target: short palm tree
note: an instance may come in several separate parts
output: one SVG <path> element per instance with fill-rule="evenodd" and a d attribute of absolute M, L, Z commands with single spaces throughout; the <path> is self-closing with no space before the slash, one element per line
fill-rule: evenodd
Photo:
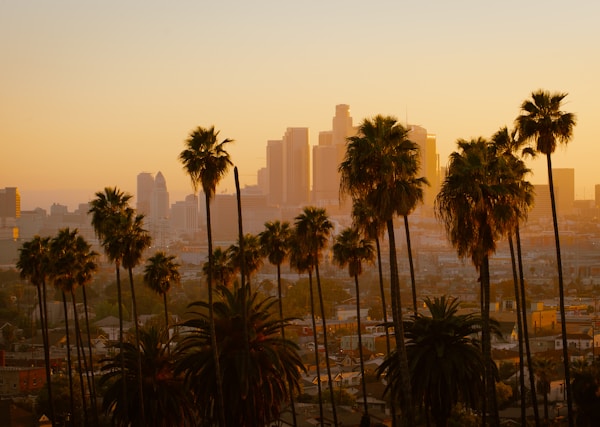
<path fill-rule="evenodd" d="M 569 426 L 573 427 L 574 420 L 571 393 L 567 339 L 563 276 L 559 234 L 552 169 L 551 155 L 555 151 L 557 144 L 567 144 L 572 137 L 574 127 L 576 123 L 576 116 L 572 113 L 562 111 L 562 103 L 567 93 L 552 93 L 542 90 L 532 92 L 530 100 L 525 100 L 521 106 L 521 113 L 515 121 L 520 138 L 526 141 L 532 141 L 535 145 L 535 150 L 546 156 L 549 189 L 550 193 L 558 271 L 559 307 L 561 318 L 561 324 L 563 355 L 568 412 Z"/>
<path fill-rule="evenodd" d="M 163 251 L 157 251 L 154 256 L 150 257 L 147 261 L 144 272 L 144 281 L 149 287 L 163 298 L 165 321 L 165 329 L 169 332 L 169 320 L 167 302 L 167 296 L 172 284 L 178 284 L 180 281 L 179 264 L 175 262 L 175 255 L 168 255 Z"/>
<path fill-rule="evenodd" d="M 258 236 L 262 252 L 267 258 L 271 264 L 276 266 L 277 270 L 277 279 L 278 301 L 279 315 L 282 322 L 281 329 L 281 335 L 285 340 L 285 329 L 283 323 L 284 318 L 283 313 L 281 271 L 281 264 L 288 258 L 289 254 L 293 231 L 289 222 L 269 221 L 264 224 L 265 228 Z M 293 425 L 297 426 L 294 396 L 292 392 L 290 395 L 290 406 L 292 413 L 293 421 Z"/>
<path fill-rule="evenodd" d="M 262 267 L 263 261 L 262 249 L 260 244 L 259 237 L 252 234 L 248 233 L 244 235 L 242 245 L 240 245 L 239 238 L 237 243 L 230 245 L 227 251 L 229 259 L 229 264 L 234 271 L 240 272 L 243 264 L 244 278 L 244 283 L 250 286 L 250 276 Z M 241 248 L 243 248 L 243 255 Z"/>
<path fill-rule="evenodd" d="M 280 320 L 272 315 L 273 307 L 277 302 L 275 298 L 270 297 L 263 299 L 248 287 L 240 287 L 233 290 L 221 287 L 222 301 L 215 302 L 214 310 L 217 339 L 219 346 L 220 367 L 223 378 L 223 391 L 227 401 L 226 426 L 257 426 L 268 425 L 279 418 L 281 409 L 292 393 L 299 390 L 300 373 L 303 368 L 296 344 L 280 335 L 282 323 L 285 327 L 291 319 Z M 193 310 L 191 318 L 183 323 L 188 330 L 177 344 L 175 355 L 178 364 L 177 371 L 183 374 L 197 406 L 201 418 L 209 423 L 214 422 L 217 396 L 217 374 L 214 361 L 210 322 L 207 312 L 207 302 L 197 302 L 190 305 Z M 244 336 L 248 337 L 248 342 L 244 343 Z M 246 352 L 246 345 L 250 348 L 250 353 Z M 249 358 L 241 357 L 250 354 Z"/>
<path fill-rule="evenodd" d="M 358 276 L 363 273 L 362 266 L 363 262 L 372 262 L 375 256 L 373 246 L 370 240 L 362 238 L 355 228 L 346 228 L 335 239 L 333 247 L 333 262 L 342 267 L 348 266 L 349 275 L 354 278 L 355 286 L 357 323 L 358 333 L 358 342 L 360 362 L 362 390 L 363 394 L 363 408 L 365 417 L 369 417 L 368 410 L 366 384 L 364 376 L 364 363 L 361 324 L 360 299 L 360 294 Z"/>
<path fill-rule="evenodd" d="M 70 294 L 71 298 L 75 331 L 75 345 L 77 353 L 77 358 L 80 387 L 84 389 L 82 361 L 84 364 L 86 373 L 88 372 L 87 361 L 82 355 L 82 341 L 76 302 L 75 291 L 79 284 L 90 282 L 92 273 L 98 268 L 94 260 L 96 254 L 90 250 L 91 246 L 85 242 L 76 229 L 63 228 L 50 242 L 50 277 L 55 287 L 62 293 L 67 339 L 67 352 L 70 376 L 69 377 L 70 387 L 73 388 L 73 382 L 70 363 L 70 343 L 66 294 Z M 88 414 L 85 393 L 81 393 L 84 421 L 88 423 Z M 93 395 L 91 383 L 88 377 L 88 385 Z M 71 406 L 75 406 L 73 401 Z"/>
<path fill-rule="evenodd" d="M 217 400 L 220 426 L 224 427 L 225 419 L 225 401 L 223 397 L 217 343 L 217 339 L 214 327 L 213 304 L 212 266 L 213 262 L 212 233 L 210 210 L 210 201 L 215 194 L 217 184 L 224 177 L 232 163 L 224 145 L 234 141 L 228 139 L 218 142 L 219 131 L 215 131 L 214 126 L 209 128 L 198 127 L 192 131 L 186 141 L 186 148 L 180 153 L 179 158 L 186 172 L 190 177 L 194 191 L 201 187 L 205 195 L 205 203 L 207 223 L 208 257 L 209 266 L 207 277 L 209 319 L 211 324 L 211 333 L 214 361 L 214 365 L 217 369 Z"/>
<path fill-rule="evenodd" d="M 50 420 L 55 424 L 56 420 L 52 394 L 49 346 L 46 295 L 46 282 L 49 272 L 49 250 L 50 238 L 36 235 L 31 240 L 24 242 L 19 251 L 19 257 L 16 266 L 20 273 L 21 278 L 29 280 L 37 289 L 40 320 L 44 350 L 45 359 L 46 381 L 48 391 L 49 413 Z"/>
<path fill-rule="evenodd" d="M 111 420 L 111 425 L 119 427 L 143 427 L 197 426 L 195 406 L 189 393 L 183 385 L 183 378 L 175 374 L 174 362 L 168 352 L 169 344 L 168 331 L 164 329 L 140 329 L 140 347 L 132 340 L 120 346 L 119 352 L 112 357 L 104 360 L 100 385 L 105 388 L 102 405 L 102 409 Z M 124 396 L 122 382 L 138 383 L 138 356 L 141 352 L 142 358 L 142 370 L 144 389 L 144 394 L 132 393 Z M 124 357 L 126 369 L 122 372 L 120 363 L 121 353 Z M 142 406 L 147 412 L 144 418 L 138 412 Z M 143 405 L 138 402 L 139 398 L 147 399 Z"/>
<path fill-rule="evenodd" d="M 458 300 L 442 297 L 432 299 L 426 298 L 425 304 L 429 310 L 428 314 L 415 313 L 406 324 L 407 351 L 411 373 L 411 391 L 416 401 L 426 412 L 430 412 L 436 427 L 447 427 L 449 418 L 455 405 L 460 402 L 474 409 L 478 408 L 478 403 L 484 391 L 484 380 L 485 368 L 477 335 L 481 330 L 482 324 L 480 316 L 472 314 L 458 315 Z M 397 358 L 387 358 L 377 371 L 380 375 L 387 372 L 388 384 L 385 392 L 394 391 L 393 384 L 397 389 L 402 380 Z"/>
<path fill-rule="evenodd" d="M 324 306 L 323 294 L 321 286 L 319 271 L 319 262 L 323 251 L 326 246 L 332 230 L 333 225 L 327 216 L 325 209 L 310 206 L 306 206 L 302 211 L 295 219 L 295 226 L 296 242 L 302 250 L 309 254 L 309 261 L 314 269 L 317 286 L 317 292 L 319 299 L 323 331 L 323 339 L 330 397 L 332 402 L 333 422 L 337 426 L 337 414 L 334 394 L 329 355 L 326 316 Z M 315 347 L 315 352 L 319 349 Z"/>
<path fill-rule="evenodd" d="M 551 390 L 551 383 L 552 375 L 556 372 L 557 362 L 553 359 L 542 357 L 534 358 L 534 364 L 536 375 L 538 380 L 536 385 L 537 390 L 542 394 L 544 407 L 544 421 L 546 425 L 548 425 L 549 419 L 549 413 L 548 396 Z"/>
<path fill-rule="evenodd" d="M 481 137 L 472 141 L 461 140 L 457 142 L 458 150 L 451 154 L 447 174 L 435 202 L 437 216 L 443 222 L 449 239 L 456 249 L 460 258 L 470 257 L 480 275 L 482 318 L 483 323 L 482 336 L 482 345 L 484 360 L 486 364 L 487 409 L 490 414 L 492 425 L 498 427 L 499 417 L 495 389 L 494 363 L 491 356 L 491 334 L 489 313 L 490 301 L 490 284 L 489 257 L 496 251 L 496 242 L 509 231 L 514 222 L 514 212 L 512 205 L 520 190 L 504 157 L 498 155 L 493 145 Z"/>
<path fill-rule="evenodd" d="M 232 284 L 233 277 L 235 273 L 235 268 L 231 265 L 228 250 L 223 250 L 220 246 L 213 249 L 212 264 L 212 272 L 211 277 L 217 280 L 218 285 L 221 286 L 230 287 Z M 211 268 L 211 264 L 207 261 L 203 264 L 202 271 L 207 278 L 209 273 L 208 269 Z"/>

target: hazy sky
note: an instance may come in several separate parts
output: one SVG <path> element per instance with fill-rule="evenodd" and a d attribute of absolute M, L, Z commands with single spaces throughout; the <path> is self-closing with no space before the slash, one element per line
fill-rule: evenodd
<path fill-rule="evenodd" d="M 340 1 L 336 0 L 210 1 L 82 1 L 0 0 L 0 188 L 18 186 L 22 196 L 22 209 L 47 208 L 54 202 L 65 204 L 72 210 L 108 185 L 135 194 L 137 173 L 163 171 L 173 203 L 191 192 L 191 185 L 177 158 L 190 131 L 197 126 L 216 126 L 222 136 L 236 140 L 228 149 L 244 184 L 256 184 L 256 171 L 265 165 L 266 140 L 281 138 L 288 126 L 310 127 L 310 144 L 318 143 L 318 131 L 330 130 L 336 104 L 349 104 L 355 124 L 376 114 L 392 115 L 435 132 L 443 165 L 459 138 L 488 137 L 505 124 L 511 127 L 523 100 L 538 88 L 569 93 L 564 108 L 578 116 L 574 138 L 566 148 L 557 148 L 553 166 L 576 168 L 576 198 L 593 198 L 594 184 L 600 183 L 599 161 L 600 39 L 600 2 L 592 1 Z M 545 162 L 535 161 L 533 183 L 546 183 Z M 218 191 L 234 191 L 232 172 Z"/>

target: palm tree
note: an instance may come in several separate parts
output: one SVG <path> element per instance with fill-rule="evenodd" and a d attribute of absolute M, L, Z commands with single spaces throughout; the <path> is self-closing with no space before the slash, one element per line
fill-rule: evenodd
<path fill-rule="evenodd" d="M 229 155 L 225 149 L 225 145 L 233 141 L 228 139 L 218 142 L 219 131 L 215 131 L 214 126 L 209 128 L 198 127 L 191 132 L 186 142 L 186 148 L 180 153 L 179 159 L 190 178 L 195 193 L 200 185 L 205 195 L 205 203 L 207 223 L 208 257 L 209 266 L 207 278 L 209 319 L 211 324 L 211 334 L 213 350 L 214 364 L 216 370 L 217 400 L 220 426 L 225 427 L 225 403 L 222 388 L 222 383 L 218 349 L 214 322 L 212 284 L 212 234 L 210 210 L 210 200 L 214 196 L 217 184 L 225 175 L 232 163 Z"/>
<path fill-rule="evenodd" d="M 230 264 L 230 258 L 228 250 L 223 250 L 220 246 L 213 249 L 212 263 L 212 277 L 218 279 L 220 286 L 230 287 L 235 271 L 234 267 Z M 209 273 L 208 270 L 211 266 L 208 261 L 203 264 L 202 272 L 207 278 Z"/>
<path fill-rule="evenodd" d="M 143 221 L 144 215 L 140 214 L 135 215 L 134 210 L 129 210 L 123 219 L 122 228 L 113 236 L 118 240 L 122 241 L 124 251 L 123 252 L 122 265 L 128 272 L 130 285 L 135 335 L 135 340 L 139 348 L 139 319 L 137 309 L 137 304 L 133 274 L 133 268 L 140 264 L 144 250 L 150 246 L 151 242 L 151 238 L 147 230 L 143 229 Z M 138 390 L 141 396 L 144 390 L 142 382 L 142 355 L 138 352 Z M 143 405 L 145 402 L 143 397 L 139 399 L 139 403 Z M 142 419 L 145 415 L 145 410 L 141 407 Z"/>
<path fill-rule="evenodd" d="M 121 286 L 120 271 L 126 247 L 123 237 L 123 229 L 127 227 L 129 220 L 133 215 L 133 210 L 128 204 L 133 195 L 123 192 L 116 187 L 105 187 L 104 192 L 100 191 L 95 193 L 96 198 L 91 201 L 88 213 L 92 215 L 91 223 L 108 259 L 115 264 L 119 318 L 119 342 L 124 344 L 122 287 Z M 122 381 L 123 395 L 127 397 L 127 381 Z M 125 370 L 124 352 L 120 351 L 122 369 Z"/>
<path fill-rule="evenodd" d="M 140 330 L 140 346 L 135 342 L 129 341 L 120 346 L 119 354 L 105 360 L 102 369 L 103 374 L 100 380 L 100 385 L 106 387 L 103 398 L 102 407 L 104 413 L 111 418 L 111 425 L 122 427 L 130 426 L 135 427 L 149 426 L 153 427 L 184 426 L 196 426 L 196 412 L 192 398 L 183 385 L 183 378 L 175 373 L 174 362 L 168 352 L 169 345 L 168 330 L 164 329 L 149 328 Z M 138 356 L 142 354 L 142 370 L 144 389 L 143 395 L 135 393 L 124 396 L 122 382 L 138 382 Z M 122 371 L 120 366 L 121 352 L 124 356 L 126 369 Z M 138 412 L 142 406 L 148 413 L 143 417 Z M 142 398 L 147 401 L 143 404 L 137 402 Z"/>
<path fill-rule="evenodd" d="M 49 349 L 47 312 L 46 295 L 46 279 L 48 275 L 49 261 L 49 249 L 50 237 L 41 237 L 36 235 L 31 241 L 24 242 L 19 251 L 19 257 L 16 266 L 20 273 L 21 278 L 29 280 L 37 288 L 40 320 L 45 359 L 46 381 L 48 390 L 49 414 L 50 419 L 55 426 L 56 421 L 54 404 L 52 394 L 51 378 L 50 355 Z"/>
<path fill-rule="evenodd" d="M 285 340 L 285 329 L 283 323 L 284 318 L 283 314 L 281 272 L 281 264 L 285 261 L 289 254 L 293 230 L 288 222 L 273 221 L 269 221 L 264 224 L 265 228 L 258 236 L 262 252 L 268 259 L 271 264 L 276 266 L 277 270 L 277 280 L 279 317 L 282 323 L 281 328 L 281 336 Z M 293 393 L 290 393 L 290 405 L 293 421 L 293 426 L 297 425 L 294 397 Z"/>
<path fill-rule="evenodd" d="M 243 268 L 245 280 L 247 278 L 247 284 L 250 285 L 250 276 L 261 268 L 263 263 L 262 258 L 262 252 L 259 237 L 252 234 L 248 233 L 243 236 L 243 242 L 240 243 L 240 239 L 239 238 L 237 244 L 231 244 L 227 251 L 230 268 L 235 271 L 241 271 Z"/>
<path fill-rule="evenodd" d="M 219 344 L 224 393 L 228 404 L 225 426 L 249 426 L 268 425 L 279 418 L 282 406 L 289 398 L 291 393 L 299 391 L 300 372 L 304 368 L 297 352 L 298 348 L 294 342 L 284 339 L 280 334 L 282 323 L 285 328 L 291 319 L 281 320 L 272 316 L 272 309 L 277 302 L 275 298 L 269 297 L 262 299 L 248 287 L 240 287 L 233 290 L 221 287 L 222 301 L 215 302 L 214 310 L 217 338 Z M 207 302 L 194 302 L 189 306 L 195 309 L 190 319 L 182 324 L 189 329 L 176 346 L 177 372 L 183 373 L 187 384 L 193 395 L 201 417 L 209 424 L 215 416 L 215 403 L 218 393 L 216 380 L 217 374 L 214 362 L 210 320 L 206 313 Z M 249 354 L 249 358 L 241 364 L 240 357 Z M 248 342 L 244 344 L 244 336 L 248 337 Z M 246 352 L 246 345 L 250 348 L 250 353 Z"/>
<path fill-rule="evenodd" d="M 312 260 L 313 254 L 306 250 L 298 236 L 296 228 L 294 228 L 290 242 L 290 266 L 300 273 L 307 272 L 308 276 L 311 322 L 314 347 L 315 363 L 317 378 L 317 384 L 319 411 L 319 415 L 320 425 L 323 426 L 324 418 L 323 399 L 321 373 L 319 351 L 318 336 L 316 324 L 316 313 L 314 300 L 313 281 L 313 275 L 314 263 Z"/>
<path fill-rule="evenodd" d="M 332 403 L 332 408 L 334 425 L 337 425 L 337 413 L 334 398 L 334 394 L 329 355 L 327 332 L 326 317 L 319 273 L 319 262 L 322 252 L 326 245 L 330 235 L 333 225 L 328 218 L 325 209 L 309 206 L 304 208 L 300 214 L 295 219 L 295 230 L 297 242 L 302 249 L 310 255 L 309 260 L 314 268 L 317 285 L 317 292 L 319 299 L 323 331 L 323 337 L 329 389 Z M 315 352 L 319 349 L 315 347 Z"/>
<path fill-rule="evenodd" d="M 362 262 L 372 262 L 375 256 L 373 246 L 370 240 L 362 238 L 355 228 L 347 228 L 340 233 L 335 239 L 333 247 L 333 262 L 342 267 L 348 266 L 349 275 L 354 278 L 355 286 L 357 323 L 358 331 L 358 342 L 360 362 L 362 390 L 363 394 L 364 416 L 369 419 L 366 386 L 364 375 L 364 364 L 362 338 L 361 323 L 360 301 L 359 294 L 360 296 L 358 277 L 362 272 Z"/>
<path fill-rule="evenodd" d="M 415 425 L 414 410 L 410 393 L 410 375 L 403 336 L 402 305 L 398 272 L 394 226 L 394 215 L 402 215 L 406 212 L 403 200 L 418 169 L 416 145 L 408 139 L 408 132 L 394 117 L 377 115 L 372 119 L 365 119 L 359 127 L 358 135 L 348 138 L 345 157 L 339 168 L 341 174 L 340 189 L 342 193 L 348 193 L 355 199 L 362 199 L 373 209 L 375 218 L 387 225 L 390 260 L 392 310 L 397 351 L 395 354 L 398 358 L 403 373 L 402 377 L 404 382 L 401 387 L 406 418 L 409 425 Z"/>
<path fill-rule="evenodd" d="M 63 300 L 63 306 L 66 328 L 68 365 L 69 363 L 69 382 L 72 390 L 73 386 L 70 357 L 70 342 L 68 322 L 68 314 L 66 298 L 67 293 L 71 295 L 75 333 L 79 379 L 82 392 L 81 396 L 82 400 L 84 421 L 86 425 L 88 424 L 85 393 L 83 391 L 84 387 L 82 361 L 83 360 L 87 370 L 87 361 L 81 356 L 82 345 L 75 293 L 77 286 L 81 283 L 90 282 L 92 273 L 98 268 L 94 260 L 96 254 L 90 251 L 91 246 L 85 242 L 76 229 L 72 231 L 68 228 L 63 228 L 50 242 L 50 276 L 55 287 L 61 291 Z M 88 385 L 92 391 L 91 383 L 88 377 Z M 74 401 L 71 402 L 74 410 Z"/>
<path fill-rule="evenodd" d="M 472 408 L 476 408 L 483 393 L 485 368 L 479 342 L 476 336 L 481 330 L 482 324 L 480 316 L 472 314 L 458 315 L 459 300 L 442 297 L 432 299 L 426 297 L 425 302 L 430 314 L 415 313 L 406 324 L 407 351 L 411 373 L 411 391 L 418 404 L 423 406 L 426 413 L 430 412 L 437 427 L 446 427 L 454 406 L 460 401 Z M 402 380 L 397 358 L 387 358 L 377 371 L 380 376 L 387 371 L 388 384 L 386 391 L 398 390 Z"/>
<path fill-rule="evenodd" d="M 176 257 L 173 255 L 168 255 L 163 251 L 157 251 L 154 256 L 150 257 L 147 261 L 144 272 L 144 281 L 149 287 L 163 298 L 165 321 L 165 330 L 169 332 L 169 319 L 167 305 L 167 294 L 171 288 L 171 284 L 178 284 L 180 281 L 179 264 L 174 261 Z"/>
<path fill-rule="evenodd" d="M 500 425 L 495 390 L 494 363 L 491 356 L 491 345 L 489 309 L 490 301 L 490 286 L 489 257 L 496 251 L 496 241 L 508 232 L 514 221 L 513 201 L 519 193 L 519 188 L 504 157 L 498 156 L 494 146 L 481 137 L 472 141 L 460 140 L 457 143 L 459 151 L 453 152 L 450 156 L 447 176 L 435 201 L 436 214 L 443 223 L 449 239 L 456 249 L 460 258 L 470 257 L 480 276 L 482 316 L 483 325 L 482 334 L 482 347 L 486 370 L 487 403 L 493 427 Z"/>
<path fill-rule="evenodd" d="M 573 135 L 573 129 L 576 123 L 575 115 L 561 110 L 561 103 L 567 95 L 566 93 L 552 93 L 542 90 L 531 93 L 531 100 L 525 100 L 521 106 L 521 113 L 516 120 L 516 124 L 520 137 L 525 141 L 532 141 L 535 145 L 535 150 L 546 156 L 548 179 L 551 203 L 556 251 L 558 275 L 559 301 L 560 308 L 563 355 L 568 412 L 569 426 L 573 427 L 574 421 L 570 379 L 566 324 L 566 318 L 564 296 L 564 287 L 557 215 L 553 180 L 551 154 L 555 151 L 557 144 L 567 144 Z"/>
<path fill-rule="evenodd" d="M 498 130 L 492 137 L 492 142 L 499 155 L 504 156 L 513 173 L 512 177 L 521 190 L 513 204 L 514 214 L 514 222 L 513 231 L 509 232 L 508 236 L 515 290 L 515 297 L 517 309 L 517 321 L 520 364 L 521 400 L 522 423 L 525 423 L 526 413 L 526 400 L 523 355 L 525 350 L 527 362 L 534 415 L 536 426 L 539 426 L 539 414 L 535 389 L 535 381 L 534 368 L 531 353 L 527 320 L 527 314 L 525 285 L 523 277 L 522 256 L 520 239 L 519 224 L 526 220 L 528 211 L 533 202 L 533 187 L 530 182 L 526 181 L 525 177 L 530 171 L 519 156 L 529 155 L 534 157 L 534 153 L 529 147 L 523 148 L 523 141 L 516 138 L 516 130 L 511 131 L 505 126 Z M 512 235 L 514 234 L 516 240 L 518 264 L 515 263 L 515 253 Z"/>

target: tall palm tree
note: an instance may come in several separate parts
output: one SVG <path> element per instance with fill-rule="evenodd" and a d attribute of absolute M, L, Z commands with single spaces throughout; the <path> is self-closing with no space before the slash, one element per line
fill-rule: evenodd
<path fill-rule="evenodd" d="M 126 247 L 123 237 L 123 230 L 127 227 L 129 219 L 133 216 L 133 209 L 128 205 L 133 195 L 123 192 L 116 187 L 105 187 L 104 191 L 100 191 L 95 193 L 96 198 L 91 201 L 88 213 L 92 215 L 91 223 L 108 259 L 115 264 L 119 318 L 119 342 L 124 344 L 124 335 L 123 322 L 124 318 L 123 311 L 122 291 L 120 271 Z M 127 381 L 122 381 L 123 395 L 127 397 Z M 124 352 L 120 351 L 122 369 L 125 370 Z"/>
<path fill-rule="evenodd" d="M 333 262 L 342 267 L 348 266 L 349 275 L 354 278 L 355 286 L 357 323 L 358 333 L 358 342 L 360 362 L 360 368 L 363 397 L 363 404 L 364 416 L 368 419 L 369 417 L 367 399 L 366 384 L 364 376 L 364 363 L 362 337 L 360 303 L 360 294 L 358 277 L 362 272 L 362 266 L 363 262 L 372 262 L 375 256 L 374 249 L 371 241 L 367 239 L 361 238 L 359 232 L 354 228 L 346 228 L 335 238 L 335 242 L 333 246 Z"/>
<path fill-rule="evenodd" d="M 214 126 L 209 128 L 198 127 L 192 131 L 186 141 L 186 148 L 180 153 L 179 158 L 186 172 L 190 177 L 194 193 L 201 186 L 205 196 L 205 203 L 207 223 L 208 256 L 209 266 L 207 278 L 209 319 L 211 326 L 211 336 L 213 349 L 214 365 L 216 369 L 217 399 L 220 426 L 225 427 L 225 407 L 217 341 L 214 322 L 213 308 L 212 259 L 213 254 L 212 247 L 212 232 L 210 210 L 210 201 L 215 194 L 216 187 L 219 181 L 224 177 L 232 163 L 224 145 L 234 141 L 230 139 L 225 139 L 219 143 L 218 139 L 219 131 L 215 131 Z"/>
<path fill-rule="evenodd" d="M 446 427 L 455 404 L 461 402 L 472 408 L 476 408 L 483 392 L 484 364 L 477 335 L 481 330 L 482 325 L 481 318 L 474 314 L 458 315 L 459 300 L 442 297 L 432 299 L 426 297 L 425 304 L 429 310 L 428 314 L 415 313 L 406 324 L 407 349 L 411 374 L 411 391 L 419 405 L 424 407 L 426 413 L 430 412 L 437 427 Z M 392 385 L 402 382 L 397 358 L 387 358 L 377 371 L 379 375 L 387 373 L 388 384 L 385 392 L 393 391 Z"/>
<path fill-rule="evenodd" d="M 149 232 L 143 228 L 143 221 L 144 215 L 140 214 L 135 214 L 135 210 L 129 210 L 123 218 L 122 229 L 115 235 L 116 239 L 121 240 L 124 248 L 122 262 L 123 267 L 128 271 L 130 285 L 134 327 L 135 333 L 135 340 L 139 348 L 139 318 L 137 308 L 137 304 L 133 274 L 133 269 L 140 264 L 143 253 L 151 244 L 151 238 Z M 142 357 L 141 352 L 138 352 L 138 392 L 142 395 L 144 391 L 144 387 L 142 383 Z M 142 405 L 146 402 L 143 397 L 139 399 L 139 403 Z M 146 411 L 141 407 L 142 418 L 144 418 Z"/>
<path fill-rule="evenodd" d="M 482 138 L 469 141 L 463 140 L 457 141 L 458 151 L 451 153 L 447 176 L 435 201 L 436 214 L 443 223 L 449 239 L 456 249 L 460 258 L 470 257 L 480 276 L 482 317 L 482 347 L 486 370 L 486 408 L 490 414 L 492 426 L 499 426 L 499 417 L 495 389 L 495 366 L 491 356 L 491 334 L 489 313 L 490 301 L 490 284 L 489 257 L 495 252 L 497 240 L 508 232 L 514 221 L 513 203 L 520 189 L 513 178 L 512 172 L 504 157 L 498 156 L 494 146 Z"/>
<path fill-rule="evenodd" d="M 319 262 L 323 251 L 326 246 L 332 230 L 333 225 L 327 216 L 325 209 L 318 208 L 311 206 L 307 206 L 302 211 L 295 219 L 295 230 L 297 241 L 301 248 L 309 254 L 309 259 L 314 269 L 320 306 L 323 331 L 323 338 L 329 390 L 332 403 L 332 409 L 334 425 L 338 426 L 337 415 L 331 371 L 328 344 L 326 317 L 319 273 Z M 319 349 L 315 347 L 315 352 Z"/>
<path fill-rule="evenodd" d="M 167 304 L 167 296 L 172 284 L 178 284 L 180 281 L 179 264 L 175 262 L 175 255 L 168 255 L 163 251 L 157 251 L 154 256 L 150 257 L 147 261 L 144 272 L 144 281 L 149 287 L 163 298 L 165 321 L 165 330 L 169 332 L 169 320 Z"/>
<path fill-rule="evenodd" d="M 531 171 L 526 167 L 521 157 L 526 155 L 534 156 L 534 152 L 528 147 L 523 148 L 523 141 L 516 137 L 517 130 L 510 131 L 506 126 L 501 128 L 493 135 L 491 139 L 499 155 L 503 155 L 512 171 L 512 177 L 520 190 L 513 204 L 514 221 L 513 230 L 509 231 L 508 237 L 513 271 L 513 278 L 515 289 L 515 297 L 517 309 L 518 340 L 519 346 L 521 392 L 522 406 L 522 423 L 526 417 L 523 355 L 525 350 L 529 376 L 533 409 L 536 426 L 540 425 L 537 398 L 535 391 L 535 378 L 528 331 L 525 285 L 523 277 L 519 224 L 527 219 L 528 210 L 533 203 L 533 185 L 524 178 Z M 513 241 L 513 233 L 516 240 L 517 263 L 515 263 L 515 253 Z"/>
<path fill-rule="evenodd" d="M 576 116 L 572 113 L 562 111 L 562 103 L 567 93 L 553 93 L 543 90 L 533 91 L 530 100 L 525 100 L 521 105 L 521 113 L 515 121 L 520 137 L 526 141 L 532 141 L 535 145 L 535 150 L 546 156 L 548 179 L 551 203 L 556 251 L 558 275 L 559 301 L 560 308 L 563 355 L 568 412 L 569 426 L 574 427 L 574 417 L 571 390 L 567 339 L 563 276 L 557 213 L 556 208 L 551 156 L 558 144 L 567 144 L 572 137 L 574 127 L 576 123 Z"/>
<path fill-rule="evenodd" d="M 398 272 L 394 226 L 394 217 L 406 213 L 402 202 L 407 192 L 407 182 L 414 178 L 418 168 L 415 144 L 408 139 L 408 132 L 394 117 L 378 115 L 371 119 L 366 119 L 360 124 L 357 136 L 348 138 L 345 157 L 339 167 L 341 174 L 340 187 L 341 193 L 348 193 L 354 198 L 362 199 L 373 208 L 376 218 L 386 224 L 389 245 L 392 309 L 397 351 L 394 356 L 398 358 L 403 374 L 402 399 L 408 425 L 415 425 L 414 410 L 410 393 L 410 375 L 403 336 L 402 305 Z"/>
<path fill-rule="evenodd" d="M 217 338 L 219 345 L 223 379 L 223 389 L 228 405 L 225 426 L 257 426 L 268 425 L 279 418 L 282 406 L 289 398 L 290 394 L 299 390 L 300 373 L 303 368 L 302 362 L 297 352 L 298 348 L 294 342 L 285 339 L 280 335 L 281 323 L 287 326 L 291 319 L 280 320 L 272 315 L 273 307 L 277 302 L 275 298 L 269 297 L 263 299 L 247 286 L 230 290 L 221 286 L 223 299 L 214 303 L 214 309 Z M 199 415 L 209 423 L 215 418 L 215 401 L 218 393 L 216 383 L 217 371 L 214 365 L 210 320 L 206 313 L 208 307 L 205 301 L 190 304 L 194 310 L 191 318 L 183 323 L 188 330 L 177 344 L 175 356 L 178 364 L 177 371 L 182 373 L 198 407 Z M 240 364 L 240 357 L 249 354 L 249 359 Z M 248 337 L 248 343 L 244 343 L 244 336 Z M 251 352 L 246 352 L 246 344 Z"/>
<path fill-rule="evenodd" d="M 168 354 L 169 342 L 168 331 L 164 329 L 149 328 L 140 330 L 140 347 L 133 341 L 129 341 L 120 346 L 119 353 L 123 353 L 126 364 L 125 372 L 120 369 L 120 362 L 121 354 L 116 354 L 112 357 L 105 359 L 102 368 L 103 375 L 100 379 L 100 385 L 106 387 L 103 397 L 102 407 L 104 412 L 111 420 L 111 425 L 121 427 L 145 427 L 192 426 L 196 425 L 196 414 L 195 405 L 189 393 L 184 386 L 183 379 L 180 375 L 175 374 L 174 360 Z M 122 382 L 138 382 L 138 355 L 141 349 L 142 358 L 144 391 L 142 395 L 135 393 L 124 396 Z M 148 412 L 144 418 L 139 413 L 139 407 L 144 407 Z M 137 401 L 142 398 L 147 400 L 143 405 Z"/>
<path fill-rule="evenodd" d="M 277 270 L 278 305 L 280 321 L 284 320 L 283 312 L 281 272 L 281 264 L 285 261 L 289 254 L 293 230 L 288 222 L 273 221 L 269 221 L 264 224 L 265 228 L 258 236 L 262 252 L 271 264 L 276 266 Z M 290 406 L 292 414 L 293 426 L 297 425 L 294 396 L 293 393 L 290 393 Z M 281 336 L 285 340 L 285 329 L 282 322 L 281 329 Z"/>
<path fill-rule="evenodd" d="M 52 395 L 51 376 L 50 358 L 48 334 L 47 306 L 46 301 L 46 279 L 49 273 L 49 248 L 50 238 L 36 235 L 31 240 L 24 242 L 19 251 L 19 257 L 16 266 L 20 273 L 21 278 L 29 280 L 37 289 L 40 320 L 45 359 L 46 381 L 48 391 L 49 415 L 51 421 L 55 426 L 56 420 L 54 404 Z"/>

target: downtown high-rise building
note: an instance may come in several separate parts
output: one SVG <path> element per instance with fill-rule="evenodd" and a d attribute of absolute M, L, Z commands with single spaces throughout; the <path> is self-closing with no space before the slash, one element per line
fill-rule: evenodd
<path fill-rule="evenodd" d="M 0 190 L 0 239 L 17 239 L 19 236 L 19 229 L 17 225 L 17 219 L 21 216 L 20 193 L 16 187 L 7 187 Z"/>
<path fill-rule="evenodd" d="M 313 176 L 312 203 L 320 207 L 332 207 L 340 205 L 340 178 L 339 167 L 345 156 L 347 138 L 356 134 L 356 130 L 353 126 L 348 104 L 340 104 L 336 106 L 336 113 L 332 121 L 332 130 L 319 132 L 319 140 L 317 145 L 313 147 Z"/>
<path fill-rule="evenodd" d="M 559 216 L 569 215 L 572 213 L 575 199 L 575 172 L 574 168 L 552 168 L 553 182 L 555 190 L 555 195 L 557 214 Z"/>
<path fill-rule="evenodd" d="M 302 206 L 308 203 L 310 199 L 310 162 L 308 128 L 302 127 L 289 127 L 281 140 L 271 140 L 267 142 L 267 172 L 269 193 L 268 202 L 271 206 Z"/>
<path fill-rule="evenodd" d="M 408 138 L 419 146 L 420 156 L 420 168 L 418 177 L 425 177 L 430 185 L 423 187 L 423 203 L 428 209 L 433 207 L 435 198 L 439 191 L 440 185 L 439 157 L 437 153 L 436 142 L 436 135 L 427 132 L 426 128 L 416 125 L 408 125 Z"/>
<path fill-rule="evenodd" d="M 144 214 L 147 218 L 151 212 L 152 197 L 152 193 L 154 188 L 154 178 L 152 174 L 148 172 L 142 172 L 137 175 L 136 211 L 140 214 Z"/>

